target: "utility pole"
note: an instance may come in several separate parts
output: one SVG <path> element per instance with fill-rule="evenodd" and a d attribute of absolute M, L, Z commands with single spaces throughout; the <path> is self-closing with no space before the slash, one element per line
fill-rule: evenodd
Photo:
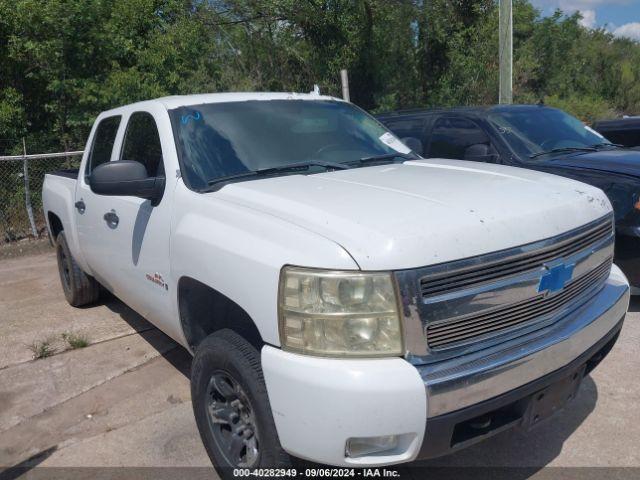
<path fill-rule="evenodd" d="M 513 53 L 512 42 L 512 0 L 499 0 L 499 104 L 512 104 L 512 57 Z"/>
<path fill-rule="evenodd" d="M 348 77 L 348 73 L 346 69 L 342 69 L 340 72 L 341 76 L 342 90 L 343 99 L 348 102 L 350 101 L 349 88 Z"/>

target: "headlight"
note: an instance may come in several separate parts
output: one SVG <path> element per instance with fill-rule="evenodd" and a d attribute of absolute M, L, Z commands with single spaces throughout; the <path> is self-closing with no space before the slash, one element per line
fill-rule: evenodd
<path fill-rule="evenodd" d="M 351 356 L 397 356 L 403 354 L 402 339 L 396 292 L 391 273 L 368 273 L 318 270 L 295 267 L 285 267 L 281 272 L 279 296 L 279 324 L 282 347 L 286 350 L 313 355 L 346 357 Z"/>

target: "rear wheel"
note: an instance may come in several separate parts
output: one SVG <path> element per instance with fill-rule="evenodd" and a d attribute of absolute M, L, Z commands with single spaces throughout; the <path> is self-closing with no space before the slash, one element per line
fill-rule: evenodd
<path fill-rule="evenodd" d="M 76 307 L 88 304 L 96 301 L 99 297 L 100 287 L 97 281 L 92 277 L 83 272 L 74 259 L 69 249 L 64 232 L 60 232 L 57 237 L 56 242 L 56 251 L 59 274 L 64 294 L 66 299 L 70 305 Z"/>
<path fill-rule="evenodd" d="M 195 354 L 191 374 L 192 400 L 196 422 L 204 445 L 213 464 L 222 478 L 233 478 L 233 468 L 291 467 L 291 459 L 280 445 L 272 415 L 261 368 L 259 354 L 253 346 L 233 331 L 225 329 L 212 334 L 199 345 Z"/>

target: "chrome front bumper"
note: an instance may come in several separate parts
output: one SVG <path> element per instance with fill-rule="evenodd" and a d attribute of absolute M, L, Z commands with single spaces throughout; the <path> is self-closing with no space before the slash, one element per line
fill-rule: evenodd
<path fill-rule="evenodd" d="M 494 347 L 433 364 L 416 366 L 424 382 L 427 393 L 427 417 L 435 417 L 471 406 L 510 391 L 550 373 L 570 363 L 594 345 L 615 327 L 626 313 L 630 297 L 628 281 L 618 267 L 614 265 L 609 276 L 601 290 L 588 302 L 553 325 Z"/>

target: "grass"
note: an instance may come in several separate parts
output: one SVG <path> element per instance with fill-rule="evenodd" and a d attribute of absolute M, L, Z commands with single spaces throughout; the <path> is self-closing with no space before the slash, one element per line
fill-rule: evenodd
<path fill-rule="evenodd" d="M 81 334 L 67 333 L 63 333 L 62 336 L 63 340 L 69 345 L 69 349 L 75 349 L 84 348 L 89 345 L 89 340 L 85 335 Z"/>
<path fill-rule="evenodd" d="M 45 358 L 53 355 L 56 351 L 55 347 L 52 344 L 54 340 L 50 338 L 43 341 L 35 341 L 27 347 L 32 351 L 34 360 Z"/>
<path fill-rule="evenodd" d="M 51 336 L 44 340 L 34 342 L 27 346 L 32 353 L 35 360 L 49 357 L 59 352 L 58 351 L 59 346 L 62 351 L 67 350 L 71 350 L 83 348 L 89 346 L 89 338 L 83 334 L 73 333 L 66 332 L 61 335 L 63 341 L 66 345 L 66 349 L 64 346 L 60 346 L 59 337 L 55 336 Z"/>

